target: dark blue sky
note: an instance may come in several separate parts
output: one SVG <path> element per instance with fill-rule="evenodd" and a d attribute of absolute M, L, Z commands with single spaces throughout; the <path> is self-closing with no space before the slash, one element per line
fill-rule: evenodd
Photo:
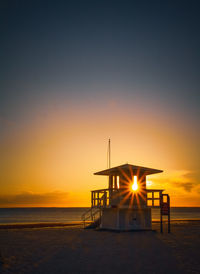
<path fill-rule="evenodd" d="M 45 100 L 46 96 L 58 95 L 63 92 L 66 96 L 95 96 L 95 87 L 100 87 L 106 93 L 111 92 L 110 96 L 115 96 L 114 89 L 123 96 L 140 92 L 140 95 L 159 99 L 169 105 L 191 113 L 195 116 L 199 114 L 199 95 L 200 79 L 199 75 L 200 61 L 200 36 L 199 1 L 190 1 L 42 1 L 1 1 L 1 14 L 0 18 L 1 40 L 0 46 L 1 66 L 0 80 L 1 102 L 1 116 L 15 116 L 18 111 L 22 111 L 28 104 L 37 104 L 39 100 Z"/>

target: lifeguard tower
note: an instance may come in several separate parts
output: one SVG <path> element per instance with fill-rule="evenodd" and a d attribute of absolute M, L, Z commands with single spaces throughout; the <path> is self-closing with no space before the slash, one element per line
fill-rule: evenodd
<path fill-rule="evenodd" d="M 85 225 L 87 220 L 91 219 L 93 227 L 99 226 L 100 229 L 106 229 L 122 231 L 135 230 L 151 230 L 152 226 L 151 212 L 151 208 L 162 208 L 162 205 L 165 205 L 164 196 L 165 195 L 169 198 L 167 194 L 162 194 L 164 190 L 156 189 L 147 189 L 146 184 L 146 176 L 162 172 L 162 170 L 144 167 L 129 164 L 125 164 L 120 166 L 114 167 L 94 173 L 96 175 L 108 176 L 108 189 L 91 190 L 91 207 L 82 217 Z M 167 198 L 168 206 L 169 210 L 169 200 Z M 161 216 L 163 211 L 161 209 Z"/>

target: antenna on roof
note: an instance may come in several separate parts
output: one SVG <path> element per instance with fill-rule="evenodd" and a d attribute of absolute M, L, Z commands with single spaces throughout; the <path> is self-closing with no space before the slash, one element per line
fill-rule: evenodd
<path fill-rule="evenodd" d="M 111 146 L 110 137 L 108 143 L 107 157 L 107 167 L 110 168 L 111 168 Z"/>

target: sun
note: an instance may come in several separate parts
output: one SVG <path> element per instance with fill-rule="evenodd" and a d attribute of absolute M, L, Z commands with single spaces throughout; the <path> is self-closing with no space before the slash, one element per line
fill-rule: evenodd
<path fill-rule="evenodd" d="M 133 191 L 137 191 L 138 190 L 137 177 L 138 176 L 134 176 L 134 182 L 131 187 Z"/>
<path fill-rule="evenodd" d="M 132 187 L 133 192 L 134 191 L 138 190 L 138 185 L 137 184 L 133 184 Z"/>

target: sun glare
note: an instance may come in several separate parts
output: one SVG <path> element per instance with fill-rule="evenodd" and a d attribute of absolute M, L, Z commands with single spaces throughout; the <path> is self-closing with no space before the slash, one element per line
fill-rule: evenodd
<path fill-rule="evenodd" d="M 134 176 L 134 183 L 132 185 L 132 189 L 133 191 L 137 191 L 138 190 L 137 177 L 138 176 Z"/>

